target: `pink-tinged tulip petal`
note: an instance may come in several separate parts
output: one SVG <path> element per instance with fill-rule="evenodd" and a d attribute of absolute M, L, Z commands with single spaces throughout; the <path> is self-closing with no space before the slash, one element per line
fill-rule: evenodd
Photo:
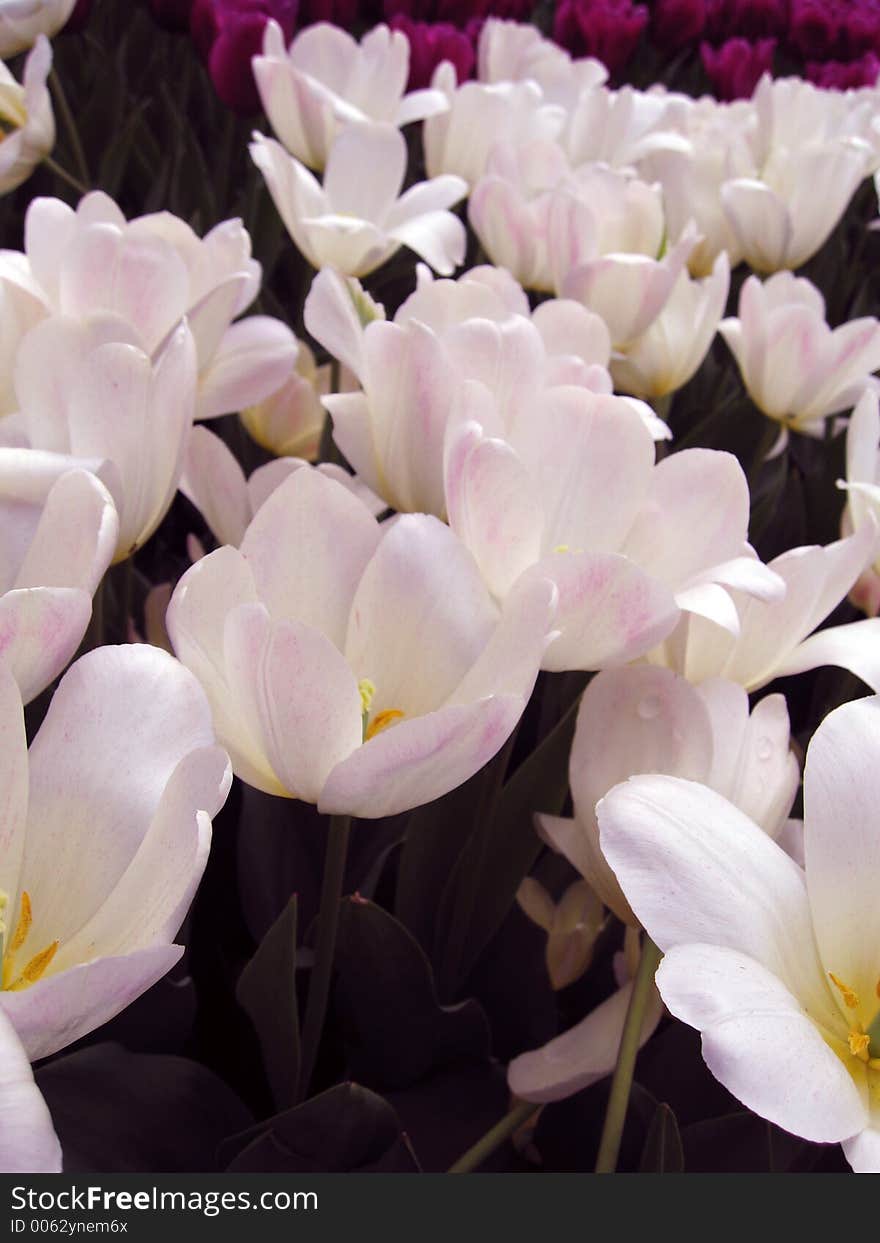
<path fill-rule="evenodd" d="M 281 387 L 295 363 L 297 351 L 296 341 L 290 329 L 280 321 L 267 316 L 250 316 L 227 329 L 211 361 L 200 376 L 198 418 L 205 419 L 239 411 L 264 400 Z"/>
<path fill-rule="evenodd" d="M 880 905 L 877 901 L 877 877 L 880 872 L 880 835 L 877 831 L 877 796 L 880 791 L 880 772 L 867 758 L 880 753 L 880 702 L 874 697 L 846 704 L 826 716 L 810 743 L 804 777 L 805 841 L 806 875 L 817 941 L 823 964 L 865 1000 L 864 1021 L 869 1022 L 877 1008 L 877 985 L 880 980 Z"/>
<path fill-rule="evenodd" d="M 0 1108 L 5 1122 L 0 1136 L 0 1169 L 6 1173 L 60 1173 L 62 1168 L 62 1153 L 45 1100 L 35 1084 L 29 1059 L 11 1023 L 0 1009 Z"/>
<path fill-rule="evenodd" d="M 187 309 L 189 282 L 184 262 L 163 240 L 154 237 L 129 235 L 114 226 L 95 224 L 79 231 L 62 263 L 59 285 L 59 302 L 62 313 L 77 319 L 101 312 L 116 315 L 137 326 L 146 348 L 151 351 L 165 336 L 169 323 L 174 323 Z"/>
<path fill-rule="evenodd" d="M 863 1131 L 842 1143 L 843 1153 L 855 1173 L 876 1173 L 880 1168 L 880 1125 L 876 1124 L 866 1127 Z"/>
<path fill-rule="evenodd" d="M 664 952 L 680 945 L 707 944 L 748 954 L 808 1005 L 812 1019 L 821 1022 L 826 1014 L 830 1021 L 836 1008 L 816 958 L 804 872 L 760 829 L 722 796 L 701 785 L 670 776 L 637 776 L 614 788 L 597 806 L 601 848 L 631 906 L 648 933 Z"/>
<path fill-rule="evenodd" d="M 570 859 L 607 905 L 626 923 L 638 925 L 599 847 L 599 832 L 595 814 L 596 803 L 615 785 L 636 773 L 664 773 L 704 782 L 708 777 L 714 755 L 709 717 L 697 691 L 684 680 L 666 670 L 640 666 L 599 673 L 588 686 L 579 708 L 569 768 L 571 791 L 577 819 L 565 827 L 561 839 L 549 817 L 542 817 L 542 826 L 552 839 L 552 844 Z"/>
<path fill-rule="evenodd" d="M 336 138 L 330 151 L 323 182 L 324 193 L 336 212 L 351 215 L 359 219 L 382 223 L 390 213 L 403 183 L 407 158 L 405 138 L 395 126 L 374 124 L 352 124 L 345 127 Z"/>
<path fill-rule="evenodd" d="M 313 279 L 304 307 L 304 320 L 307 331 L 352 373 L 360 382 L 363 377 L 363 326 L 356 307 L 351 287 L 344 277 L 331 268 L 323 268 Z"/>
<path fill-rule="evenodd" d="M 466 233 L 464 225 L 457 217 L 447 210 L 438 210 L 415 217 L 393 225 L 389 223 L 387 231 L 389 237 L 408 248 L 427 262 L 434 270 L 442 275 L 449 275 L 464 262 L 466 247 Z"/>
<path fill-rule="evenodd" d="M 685 589 L 677 591 L 675 595 L 676 603 L 682 611 L 698 615 L 734 635 L 738 635 L 740 631 L 739 617 L 734 602 L 723 588 L 713 583 L 701 583 Z"/>
<path fill-rule="evenodd" d="M 209 364 L 233 318 L 243 290 L 247 284 L 247 276 L 241 272 L 228 277 L 215 286 L 187 310 L 187 323 L 193 335 L 200 370 Z"/>
<path fill-rule="evenodd" d="M 184 949 L 178 945 L 156 945 L 119 958 L 104 957 L 76 966 L 61 974 L 46 976 L 24 990 L 3 991 L 0 1004 L 31 1059 L 35 1061 L 48 1056 L 79 1039 L 109 1021 L 166 974 L 180 959 Z"/>
<path fill-rule="evenodd" d="M 86 630 L 91 614 L 91 595 L 83 590 L 61 587 L 35 587 L 9 591 L 0 598 L 0 656 L 7 662 L 19 686 L 23 701 L 28 703 L 47 687 L 72 659 Z"/>
<path fill-rule="evenodd" d="M 602 318 L 573 300 L 554 298 L 541 303 L 532 314 L 532 322 L 539 331 L 549 355 L 573 355 L 588 364 L 597 364 L 606 368 L 611 354 L 611 341 L 607 326 Z"/>
<path fill-rule="evenodd" d="M 0 888 L 7 896 L 16 890 L 18 873 L 23 849 L 28 797 L 28 757 L 21 695 L 16 682 L 7 668 L 0 664 Z"/>
<path fill-rule="evenodd" d="M 561 1100 L 582 1090 L 611 1073 L 615 1066 L 624 1024 L 632 992 L 631 982 L 615 992 L 572 1028 L 551 1040 L 541 1048 L 521 1054 L 512 1060 L 508 1069 L 508 1084 L 512 1094 L 518 1098 L 541 1103 Z M 662 1006 L 657 991 L 652 989 L 642 1022 L 638 1047 L 643 1046 L 656 1028 L 662 1014 Z"/>
<path fill-rule="evenodd" d="M 58 282 L 64 259 L 77 233 L 77 215 L 66 203 L 54 198 L 40 197 L 31 200 L 25 218 L 24 240 L 35 294 L 39 290 L 54 305 L 58 304 Z"/>
<path fill-rule="evenodd" d="M 549 578 L 559 589 L 559 604 L 555 625 L 561 633 L 547 650 L 542 667 L 553 672 L 575 669 L 592 670 L 629 662 L 648 651 L 674 628 L 680 613 L 671 594 L 664 585 L 646 574 L 626 558 L 615 554 L 593 554 L 573 551 L 559 553 L 544 558 L 526 571 L 525 578 Z"/>
<path fill-rule="evenodd" d="M 550 629 L 554 620 L 557 602 L 557 591 L 551 580 L 532 580 L 516 584 L 504 602 L 500 619 L 482 652 L 447 701 L 448 705 L 463 704 L 496 694 L 520 696 L 524 707 L 532 692 L 544 652 L 557 633 Z"/>
<path fill-rule="evenodd" d="M 787 256 L 793 237 L 792 219 L 784 203 L 776 193 L 761 181 L 743 178 L 724 183 L 720 189 L 721 201 L 727 218 L 742 252 L 747 255 L 751 266 L 762 272 L 773 272 L 787 265 Z"/>
<path fill-rule="evenodd" d="M 617 553 L 630 529 L 648 490 L 656 479 L 654 442 L 636 411 L 620 399 L 589 393 L 583 389 L 566 387 L 545 394 L 541 419 L 522 418 L 511 438 L 522 459 L 531 466 L 535 492 L 542 498 L 545 517 L 543 543 L 545 551 L 558 548 L 597 553 Z M 642 564 L 659 578 L 654 566 L 645 560 Z M 609 488 L 607 482 L 613 475 L 616 486 Z"/>
<path fill-rule="evenodd" d="M 151 822 L 131 862 L 96 913 L 70 939 L 61 944 L 52 962 L 53 974 L 97 957 L 114 957 L 133 953 L 160 942 L 170 942 L 178 931 L 192 901 L 206 865 L 211 841 L 211 820 L 224 804 L 232 779 L 227 756 L 219 747 L 207 747 L 186 754 L 171 774 Z"/>
<path fill-rule="evenodd" d="M 198 424 L 191 431 L 188 439 L 184 470 L 179 488 L 201 513 L 219 544 L 239 545 L 252 515 L 244 473 L 235 457 L 220 437 Z"/>
<path fill-rule="evenodd" d="M 240 606 L 227 617 L 225 637 L 226 668 L 231 695 L 250 735 L 260 741 L 262 751 L 283 793 L 315 803 L 327 774 L 358 747 L 362 740 L 363 705 L 355 676 L 335 645 L 320 631 L 304 623 L 285 619 L 274 622 L 261 604 Z"/>
<path fill-rule="evenodd" d="M 145 644 L 99 648 L 78 660 L 61 682 L 30 750 L 29 824 L 41 827 L 27 836 L 20 885 L 33 895 L 33 922 L 27 943 L 40 948 L 57 939 L 64 943 L 94 914 L 135 856 L 175 768 L 185 754 L 214 743 L 210 711 L 202 689 L 191 673 L 167 654 Z"/>
<path fill-rule="evenodd" d="M 748 525 L 749 501 L 748 485 L 740 465 L 734 455 L 713 450 L 691 449 L 667 457 L 657 465 L 651 478 L 650 494 L 623 547 L 625 554 L 674 589 L 685 586 L 692 577 L 707 568 L 727 562 L 743 551 Z"/>
<path fill-rule="evenodd" d="M 84 470 L 72 470 L 61 476 L 50 490 L 33 538 L 15 579 L 15 587 L 72 587 L 94 592 L 111 561 L 117 545 L 119 522 L 115 507 L 107 490 L 96 476 Z"/>
<path fill-rule="evenodd" d="M 875 692 L 880 691 L 880 618 L 872 618 L 819 631 L 802 642 L 786 657 L 780 661 L 774 676 L 788 676 L 829 665 L 845 669 L 859 677 Z"/>
<path fill-rule="evenodd" d="M 333 394 L 323 399 L 323 404 L 332 418 L 333 438 L 347 461 L 370 489 L 386 499 L 390 487 L 383 475 L 377 453 L 372 424 L 370 404 L 364 393 Z"/>
<path fill-rule="evenodd" d="M 473 554 L 490 589 L 496 597 L 503 598 L 516 580 L 540 556 L 544 514 L 534 494 L 528 470 L 510 446 L 500 439 L 484 439 L 479 424 L 467 423 L 455 432 L 448 447 L 445 477 L 446 501 L 450 526 Z"/>
<path fill-rule="evenodd" d="M 805 1010 L 803 1004 L 766 965 L 736 948 L 711 944 L 685 944 L 670 948 L 656 975 L 657 985 L 668 1008 L 679 1018 L 702 1031 L 702 1054 L 710 1070 L 740 1101 L 766 1119 L 814 1142 L 832 1142 L 844 1139 L 865 1127 L 867 1112 L 852 1077 Z"/>
<path fill-rule="evenodd" d="M 375 686 L 371 714 L 393 709 L 411 717 L 432 710 L 452 693 L 479 656 L 496 625 L 497 615 L 477 566 L 469 552 L 446 525 L 427 515 L 402 515 L 384 535 L 354 594 L 345 644 L 346 658 L 358 677 L 367 679 Z"/>
<path fill-rule="evenodd" d="M 325 634 L 340 650 L 343 646 L 353 599 L 368 563 L 378 547 L 382 531 L 367 508 L 348 489 L 314 469 L 297 470 L 271 494 L 257 512 L 241 543 L 241 550 L 251 570 L 258 596 L 267 606 L 272 618 L 301 622 Z"/>
<path fill-rule="evenodd" d="M 318 811 L 330 814 L 349 814 L 366 818 L 379 818 L 434 800 L 460 785 L 487 763 L 502 746 L 522 713 L 524 703 L 520 696 L 498 695 L 465 705 L 447 706 L 410 720 L 405 719 L 377 734 L 332 771 L 318 799 Z"/>
<path fill-rule="evenodd" d="M 291 457 L 284 457 L 275 459 L 256 469 L 247 481 L 247 491 L 251 512 L 255 514 L 283 482 L 297 470 L 308 468 L 309 464 L 301 458 Z M 336 467 L 345 481 L 353 478 L 340 467 Z M 328 474 L 330 478 L 337 479 L 335 473 L 321 469 L 321 473 Z M 342 478 L 336 481 L 342 482 Z"/>

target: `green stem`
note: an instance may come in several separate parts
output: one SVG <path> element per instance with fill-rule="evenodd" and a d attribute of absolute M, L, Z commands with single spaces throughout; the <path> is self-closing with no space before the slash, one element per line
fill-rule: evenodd
<path fill-rule="evenodd" d="M 662 956 L 656 945 L 645 935 L 638 967 L 622 1032 L 595 1169 L 596 1174 L 615 1172 L 621 1143 L 645 1012 L 653 984 L 654 977 Z"/>
<path fill-rule="evenodd" d="M 509 1113 L 487 1132 L 448 1169 L 449 1174 L 460 1174 L 473 1172 L 493 1153 L 522 1125 L 537 1112 L 540 1106 L 533 1102 L 519 1101 Z"/>
<path fill-rule="evenodd" d="M 55 97 L 56 104 L 68 134 L 74 159 L 81 182 L 87 187 L 91 180 L 87 162 L 74 116 L 69 103 L 59 75 L 54 68 L 50 72 L 49 79 L 52 91 Z"/>
<path fill-rule="evenodd" d="M 45 155 L 43 162 L 52 172 L 80 194 L 87 194 L 89 191 L 89 187 L 81 182 L 66 170 L 51 157 Z"/>
<path fill-rule="evenodd" d="M 328 1004 L 338 927 L 343 881 L 351 822 L 351 816 L 332 816 L 330 821 L 319 910 L 314 962 L 310 978 L 302 1038 L 302 1051 L 297 1099 L 302 1100 L 307 1094 L 314 1069 Z"/>

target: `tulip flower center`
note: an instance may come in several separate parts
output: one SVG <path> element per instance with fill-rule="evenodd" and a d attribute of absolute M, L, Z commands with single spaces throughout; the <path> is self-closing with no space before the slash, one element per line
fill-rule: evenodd
<path fill-rule="evenodd" d="M 857 992 L 833 973 L 829 972 L 829 977 L 841 996 L 845 1009 L 851 1013 L 847 1015 L 849 1026 L 847 1041 L 850 1056 L 863 1064 L 868 1076 L 868 1082 L 871 1095 L 880 1098 L 880 1008 L 879 1006 L 868 1024 L 861 1022 L 863 1014 L 861 998 Z M 880 1001 L 880 979 L 874 989 L 875 997 Z"/>
<path fill-rule="evenodd" d="M 27 114 L 23 102 L 23 92 L 20 87 L 14 90 L 9 87 L 0 87 L 0 137 L 22 128 L 27 124 Z"/>
<path fill-rule="evenodd" d="M 32 907 L 29 892 L 23 891 L 20 899 L 18 916 L 11 934 L 7 939 L 8 930 L 5 918 L 8 906 L 8 896 L 0 890 L 0 954 L 2 958 L 2 990 L 18 991 L 38 981 L 43 975 L 54 957 L 59 945 L 57 940 L 27 959 L 19 970 L 16 960 L 29 935 L 32 924 Z"/>
<path fill-rule="evenodd" d="M 405 715 L 400 709 L 386 709 L 377 713 L 374 718 L 370 720 L 370 709 L 376 693 L 376 686 L 369 678 L 362 678 L 358 685 L 362 707 L 363 742 L 368 741 Z"/>

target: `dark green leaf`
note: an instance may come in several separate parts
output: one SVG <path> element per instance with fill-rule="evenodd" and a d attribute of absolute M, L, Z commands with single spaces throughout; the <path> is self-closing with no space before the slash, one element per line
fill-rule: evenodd
<path fill-rule="evenodd" d="M 674 1113 L 666 1103 L 659 1104 L 649 1127 L 640 1165 L 640 1172 L 667 1173 L 680 1173 L 684 1171 L 684 1157 L 681 1138 Z"/>
<path fill-rule="evenodd" d="M 353 1076 L 380 1088 L 401 1088 L 417 1081 L 434 1068 L 462 1061 L 488 1061 L 490 1032 L 484 1014 L 475 1001 L 447 1008 L 439 1004 L 430 965 L 419 945 L 403 925 L 375 904 L 355 897 L 343 904 L 336 951 L 337 982 L 334 998 L 335 1011 L 340 1022 L 349 1067 Z"/>
<path fill-rule="evenodd" d="M 276 1105 L 283 1108 L 295 1101 L 299 1070 L 300 1052 L 298 1010 L 295 980 L 297 929 L 297 896 L 293 895 L 284 910 L 266 934 L 256 952 L 239 977 L 236 993 L 239 1003 L 249 1016 L 258 1036 L 266 1072 Z"/>

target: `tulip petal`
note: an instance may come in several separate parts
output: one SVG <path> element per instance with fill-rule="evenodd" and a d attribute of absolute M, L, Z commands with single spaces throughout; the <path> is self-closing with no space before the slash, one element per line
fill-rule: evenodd
<path fill-rule="evenodd" d="M 858 1134 L 842 1143 L 843 1153 L 855 1173 L 880 1173 L 880 1126 L 875 1119 L 873 1125 L 867 1127 Z"/>
<path fill-rule="evenodd" d="M 0 1008 L 0 1108 L 4 1121 L 0 1139 L 0 1168 L 6 1173 L 60 1173 L 62 1168 L 62 1153 L 46 1103 L 35 1083 L 29 1059 L 10 1021 Z"/>
<path fill-rule="evenodd" d="M 875 692 L 880 692 L 880 618 L 871 618 L 825 629 L 806 639 L 777 665 L 773 676 L 788 676 L 828 665 L 840 667 L 856 675 Z"/>
<path fill-rule="evenodd" d="M 114 1017 L 167 973 L 181 957 L 184 948 L 179 945 L 158 945 L 118 958 L 100 958 L 55 975 L 46 976 L 26 989 L 2 992 L 0 1003 L 32 1061 L 47 1057 L 93 1031 Z"/>
<path fill-rule="evenodd" d="M 742 252 L 751 266 L 759 272 L 774 272 L 787 266 L 787 256 L 792 240 L 793 230 L 791 217 L 784 203 L 776 193 L 760 181 L 744 178 L 724 182 L 720 189 L 721 202 L 726 216 Z"/>
<path fill-rule="evenodd" d="M 804 826 L 806 873 L 815 930 L 824 965 L 865 999 L 864 1021 L 870 1022 L 877 1004 L 877 987 L 880 982 L 880 904 L 877 900 L 877 877 L 880 872 L 880 834 L 877 830 L 877 810 L 880 793 L 880 700 L 874 697 L 842 705 L 826 717 L 810 742 L 804 776 Z"/>
<path fill-rule="evenodd" d="M 331 814 L 349 814 L 369 819 L 393 815 L 436 799 L 460 785 L 487 763 L 506 741 L 525 707 L 520 695 L 490 697 L 471 704 L 450 706 L 401 722 L 385 729 L 355 751 L 331 772 L 318 800 L 318 811 Z"/>
<path fill-rule="evenodd" d="M 846 1138 L 866 1125 L 866 1108 L 851 1076 L 804 1009 L 803 1003 L 772 970 L 746 953 L 713 944 L 683 944 L 670 949 L 658 970 L 656 982 L 665 1003 L 675 1016 L 702 1031 L 702 1054 L 710 1070 L 746 1107 L 787 1130 L 816 1142 L 835 1142 Z"/>
<path fill-rule="evenodd" d="M 73 657 L 86 630 L 91 614 L 91 595 L 85 591 L 63 587 L 36 587 L 9 591 L 0 598 L 0 653 L 9 665 L 18 683 L 24 703 L 30 702 L 59 674 Z"/>
<path fill-rule="evenodd" d="M 563 1099 L 584 1089 L 612 1072 L 615 1066 L 621 1037 L 632 992 L 631 982 L 615 992 L 572 1028 L 551 1040 L 541 1048 L 521 1054 L 512 1060 L 508 1069 L 508 1084 L 513 1095 L 520 1099 L 542 1103 Z M 643 1046 L 656 1028 L 662 1014 L 662 1006 L 656 990 L 652 989 L 642 1022 L 639 1047 Z"/>
<path fill-rule="evenodd" d="M 82 588 L 90 594 L 94 593 L 115 552 L 118 534 L 118 516 L 110 495 L 99 479 L 88 471 L 76 469 L 63 474 L 50 490 L 32 541 L 16 577 L 15 586 L 21 588 L 44 586 Z"/>
<path fill-rule="evenodd" d="M 188 438 L 184 472 L 180 482 L 180 490 L 199 510 L 219 544 L 238 546 L 243 538 L 251 515 L 245 476 L 238 461 L 221 438 L 202 426 L 197 425 L 192 428 Z"/>
<path fill-rule="evenodd" d="M 271 493 L 254 517 L 242 541 L 241 550 L 251 570 L 259 599 L 264 602 L 273 620 L 287 619 L 304 623 L 325 634 L 339 649 L 343 648 L 353 599 L 366 567 L 380 543 L 381 530 L 366 506 L 341 484 L 310 467 L 295 471 Z"/>
<path fill-rule="evenodd" d="M 242 410 L 266 399 L 281 387 L 294 367 L 297 351 L 296 341 L 290 329 L 280 321 L 267 316 L 252 316 L 228 327 L 208 365 L 201 373 L 199 383 L 198 418 L 207 419 Z"/>
<path fill-rule="evenodd" d="M 813 1018 L 834 1028 L 836 1009 L 817 956 L 803 871 L 768 836 L 725 799 L 705 786 L 669 776 L 637 776 L 614 788 L 597 806 L 601 847 L 638 919 L 664 952 L 679 944 L 701 943 L 725 947 L 751 956 L 773 973 L 808 1007 Z"/>
<path fill-rule="evenodd" d="M 28 754 L 21 694 L 10 671 L 0 663 L 0 889 L 9 897 L 17 892 L 19 867 L 23 850 L 28 798 Z M 11 912 L 5 912 L 5 919 L 9 918 Z"/>
<path fill-rule="evenodd" d="M 55 940 L 66 941 L 96 913 L 139 849 L 175 767 L 187 753 L 215 742 L 206 695 L 192 674 L 170 656 L 151 645 L 130 645 L 100 648 L 79 659 L 62 680 L 30 750 L 29 828 L 19 885 L 36 899 L 28 942 L 38 949 Z"/>

